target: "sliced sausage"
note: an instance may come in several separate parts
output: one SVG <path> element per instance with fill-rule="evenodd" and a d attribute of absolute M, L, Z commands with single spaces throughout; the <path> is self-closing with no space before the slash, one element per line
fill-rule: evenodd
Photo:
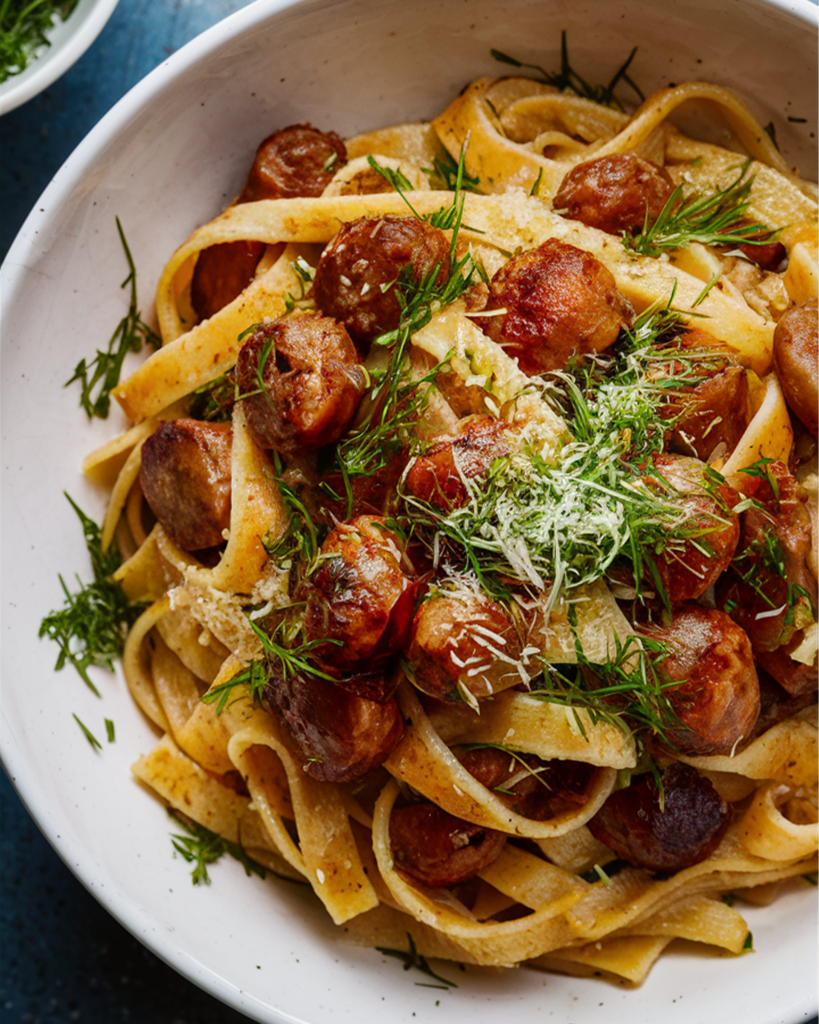
<path fill-rule="evenodd" d="M 192 307 L 199 321 L 209 319 L 239 296 L 252 280 L 265 249 L 265 242 L 239 240 L 214 245 L 200 252 L 193 272 L 190 295 Z"/>
<path fill-rule="evenodd" d="M 443 701 L 482 701 L 490 698 L 496 693 L 527 681 L 529 677 L 521 664 L 522 644 L 512 619 L 502 605 L 483 595 L 446 596 L 445 590 L 438 596 L 431 596 L 422 602 L 413 620 L 411 640 L 407 652 L 413 682 L 420 690 Z"/>
<path fill-rule="evenodd" d="M 230 526 L 232 425 L 225 423 L 208 423 L 186 418 L 162 422 L 143 444 L 141 455 L 140 483 L 145 499 L 159 522 L 177 546 L 191 552 L 217 546 L 224 541 L 224 531 Z"/>
<path fill-rule="evenodd" d="M 674 761 L 662 774 L 662 791 L 658 787 L 651 772 L 633 778 L 629 786 L 613 793 L 588 825 L 592 834 L 630 864 L 650 871 L 668 873 L 679 871 L 705 860 L 716 849 L 731 820 L 731 808 L 719 795 L 710 781 L 688 765 Z"/>
<path fill-rule="evenodd" d="M 403 735 L 403 721 L 396 700 L 376 702 L 349 692 L 324 679 L 280 671 L 273 673 L 264 691 L 265 699 L 279 711 L 289 734 L 306 760 L 303 766 L 305 773 L 320 781 L 341 783 L 354 781 L 364 776 L 388 757 Z"/>
<path fill-rule="evenodd" d="M 376 671 L 387 664 L 405 644 L 413 616 L 418 584 L 403 571 L 401 541 L 379 516 L 359 516 L 350 522 L 336 526 L 330 533 L 323 544 L 317 568 L 311 573 L 306 585 L 305 636 L 308 641 L 332 641 L 317 647 L 314 653 L 321 663 L 338 672 Z"/>
<path fill-rule="evenodd" d="M 630 322 L 631 308 L 619 291 L 611 272 L 590 253 L 555 239 L 550 239 L 537 247 L 515 256 L 496 272 L 491 282 L 487 310 L 506 310 L 504 314 L 475 318 L 481 329 L 519 363 L 520 368 L 530 376 L 564 368 L 572 356 L 603 351 L 615 342 L 621 329 Z"/>
<path fill-rule="evenodd" d="M 313 284 L 313 292 L 318 308 L 344 325 L 362 352 L 366 352 L 374 338 L 399 327 L 402 309 L 399 292 L 402 271 L 414 284 L 430 278 L 440 284 L 447 279 L 450 268 L 450 242 L 441 230 L 410 216 L 386 215 L 382 217 L 366 217 L 344 224 L 336 236 L 325 248 L 318 263 Z"/>
<path fill-rule="evenodd" d="M 500 854 L 506 841 L 504 834 L 454 817 L 436 805 L 429 803 L 420 803 L 392 809 L 389 826 L 392 854 L 396 868 L 413 879 L 434 888 L 458 884 L 473 877 L 494 862 Z"/>
<path fill-rule="evenodd" d="M 746 633 L 725 613 L 690 602 L 676 609 L 668 626 L 651 628 L 647 635 L 668 645 L 668 653 L 660 666 L 661 678 L 678 684 L 664 690 L 681 724 L 665 731 L 666 740 L 679 752 L 694 756 L 730 754 L 738 743 L 751 737 L 760 709 L 760 690 L 750 641 Z"/>
<path fill-rule="evenodd" d="M 504 435 L 504 423 L 486 416 L 473 416 L 459 422 L 454 433 L 436 438 L 412 463 L 405 480 L 406 489 L 416 497 L 439 508 L 447 510 L 462 506 L 469 498 L 468 481 L 482 477 L 487 473 L 494 460 L 511 452 L 512 448 Z"/>
<path fill-rule="evenodd" d="M 794 663 L 786 646 L 798 640 L 798 631 L 815 617 L 817 605 L 817 582 L 807 565 L 812 543 L 811 519 L 797 481 L 784 464 L 776 462 L 767 466 L 768 478 L 761 481 L 754 495 L 757 503 L 742 512 L 741 533 L 737 553 L 731 568 L 719 582 L 716 591 L 717 603 L 749 634 L 755 656 L 776 681 L 791 693 L 802 692 L 803 688 L 816 689 L 816 668 Z"/>
<path fill-rule="evenodd" d="M 267 199 L 320 196 L 336 171 L 347 163 L 346 146 L 334 132 L 324 133 L 305 123 L 284 128 L 265 139 L 258 148 L 247 179 L 237 203 L 244 203 Z M 266 245 L 261 242 L 239 240 L 216 245 L 202 251 L 197 258 L 191 283 L 191 304 L 199 320 L 208 319 L 235 299 L 252 280 Z"/>
<path fill-rule="evenodd" d="M 671 607 L 676 607 L 687 601 L 701 597 L 729 565 L 737 547 L 740 531 L 739 518 L 732 510 L 740 497 L 727 483 L 722 482 L 709 493 L 704 486 L 704 465 L 697 460 L 675 455 L 657 455 L 652 462 L 657 473 L 681 494 L 682 536 L 669 536 L 652 556 L 659 581 Z M 648 584 L 654 578 L 647 572 L 644 578 Z M 651 476 L 645 478 L 651 487 Z M 660 498 L 663 491 L 658 488 Z"/>
<path fill-rule="evenodd" d="M 613 154 L 576 165 L 566 174 L 553 201 L 555 211 L 567 217 L 612 234 L 641 230 L 646 222 L 650 225 L 656 221 L 672 194 L 674 185 L 667 171 L 663 168 L 633 154 Z"/>
<path fill-rule="evenodd" d="M 355 413 L 365 387 L 366 377 L 359 363 L 357 351 L 344 327 L 329 318 L 313 313 L 287 316 L 258 328 L 242 345 L 237 361 L 236 376 L 249 428 L 258 445 L 288 454 L 314 450 L 338 439 Z"/>
<path fill-rule="evenodd" d="M 246 182 L 238 201 L 242 203 L 268 199 L 309 197 L 319 197 L 337 171 L 347 163 L 347 151 L 343 140 L 334 132 L 323 132 L 308 124 L 296 124 L 284 128 L 267 137 L 258 148 Z"/>
<path fill-rule="evenodd" d="M 666 443 L 670 451 L 708 461 L 716 449 L 733 452 L 748 424 L 748 384 L 747 371 L 737 363 L 732 353 L 726 352 L 723 344 L 697 329 L 690 329 L 673 342 L 673 349 L 680 349 L 680 359 L 670 358 L 666 372 L 682 379 L 690 378 L 691 382 L 665 392 L 666 396 L 660 410 L 664 418 L 674 422 Z M 657 377 L 661 382 L 663 374 L 657 373 Z"/>
<path fill-rule="evenodd" d="M 562 760 L 545 761 L 531 754 L 512 754 L 494 747 L 479 747 L 467 751 L 459 758 L 463 767 L 516 813 L 531 820 L 544 821 L 565 813 L 585 804 L 589 798 L 589 791 L 598 771 L 594 766 L 581 762 Z"/>
<path fill-rule="evenodd" d="M 729 251 L 737 249 L 741 252 L 745 259 L 754 264 L 764 271 L 776 271 L 787 257 L 787 251 L 784 245 L 778 241 L 765 242 L 761 241 L 757 243 L 743 243 L 731 246 Z M 745 236 L 750 239 L 768 234 L 767 229 L 749 230 Z M 750 222 L 749 228 L 753 226 Z"/>
<path fill-rule="evenodd" d="M 815 298 L 789 310 L 778 322 L 774 335 L 774 364 L 789 408 L 813 435 L 817 436 L 817 419 L 819 415 L 819 305 Z"/>

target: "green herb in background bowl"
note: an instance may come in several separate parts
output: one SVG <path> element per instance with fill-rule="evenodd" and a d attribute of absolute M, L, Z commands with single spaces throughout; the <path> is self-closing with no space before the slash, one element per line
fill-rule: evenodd
<path fill-rule="evenodd" d="M 78 0 L 6 0 L 0 0 L 0 83 L 23 71 L 37 55 L 41 47 L 51 45 L 47 33 L 57 22 L 66 20 L 77 6 Z"/>

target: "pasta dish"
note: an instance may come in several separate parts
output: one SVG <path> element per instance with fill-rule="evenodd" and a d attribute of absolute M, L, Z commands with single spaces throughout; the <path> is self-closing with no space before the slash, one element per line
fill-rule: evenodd
<path fill-rule="evenodd" d="M 796 175 L 739 98 L 717 86 L 694 82 L 661 90 L 631 113 L 548 83 L 516 76 L 475 80 L 433 122 L 397 125 L 347 139 L 304 123 L 282 127 L 261 143 L 240 196 L 171 255 L 157 287 L 160 347 L 112 391 L 133 426 L 86 459 L 85 470 L 113 481 L 102 545 L 118 544 L 124 560 L 114 576 L 129 601 L 144 608 L 127 635 L 122 664 L 133 698 L 162 736 L 133 770 L 166 804 L 279 875 L 306 883 L 353 942 L 402 948 L 467 963 L 606 973 L 638 983 L 675 937 L 740 954 L 749 944 L 741 902 L 762 903 L 816 870 L 817 525 L 817 209 L 815 188 Z M 695 104 L 725 125 L 720 146 L 683 134 L 672 117 Z"/>

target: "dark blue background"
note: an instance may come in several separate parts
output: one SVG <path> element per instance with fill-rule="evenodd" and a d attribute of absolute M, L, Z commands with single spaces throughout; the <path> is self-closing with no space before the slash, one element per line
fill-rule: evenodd
<path fill-rule="evenodd" d="M 76 1021 L 106 1024 L 240 1024 L 248 1018 L 220 1004 L 167 967 L 112 919 L 75 879 L 33 824 L 4 773 L 0 775 L 0 1016 L 5 1024 L 68 1024 Z M 245 5 L 248 0 L 121 0 L 109 23 L 86 55 L 49 90 L 0 119 L 0 195 L 4 204 L 0 224 L 0 260 L 6 254 L 25 217 L 64 160 L 107 110 L 134 84 L 180 46 L 218 20 Z"/>

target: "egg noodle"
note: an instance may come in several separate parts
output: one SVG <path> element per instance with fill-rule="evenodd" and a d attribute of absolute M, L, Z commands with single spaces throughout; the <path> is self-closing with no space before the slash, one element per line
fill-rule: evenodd
<path fill-rule="evenodd" d="M 632 731 L 582 705 L 538 699 L 520 682 L 483 701 L 429 702 L 412 684 L 410 663 L 396 692 L 405 733 L 384 764 L 356 783 L 319 782 L 304 770 L 304 760 L 278 712 L 246 684 L 224 687 L 265 654 L 262 624 L 291 601 L 288 569 L 269 555 L 271 542 L 285 533 L 292 513 L 279 488 L 280 467 L 253 442 L 242 401 L 233 405 L 231 524 L 217 559 L 204 562 L 179 548 L 147 513 L 139 483 L 142 445 L 162 421 L 190 415 L 192 396 L 232 369 L 247 328 L 291 311 L 324 247 L 347 221 L 392 214 L 426 217 L 453 206 L 453 191 L 432 188 L 428 170 L 449 155 L 476 189 L 462 192 L 457 246 L 492 275 L 514 255 L 554 238 L 591 253 L 613 274 L 618 290 L 638 313 L 673 306 L 682 320 L 731 348 L 751 380 L 749 425 L 735 449 L 717 454 L 712 463 L 739 492 L 752 493 L 745 469 L 763 458 L 789 463 L 795 434 L 772 363 L 774 326 L 787 308 L 817 296 L 817 207 L 814 189 L 794 173 L 739 98 L 715 85 L 692 83 L 662 89 L 631 115 L 525 77 L 475 80 L 434 122 L 385 128 L 346 140 L 349 159 L 319 198 L 262 200 L 234 205 L 194 232 L 169 259 L 157 287 L 157 316 L 163 345 L 113 391 L 133 427 L 86 458 L 85 472 L 114 482 L 102 534 L 106 545 L 116 538 L 125 559 L 116 577 L 130 600 L 148 605 L 127 638 L 123 662 L 132 697 L 163 736 L 134 766 L 134 773 L 174 810 L 244 849 L 254 860 L 286 878 L 307 882 L 347 937 L 366 945 L 405 948 L 408 934 L 420 954 L 489 966 L 529 965 L 574 973 L 602 973 L 639 983 L 668 944 L 678 937 L 739 955 L 748 944 L 748 928 L 732 898 L 765 903 L 784 882 L 817 871 L 816 707 L 804 709 L 726 754 L 678 757 L 704 775 L 732 808 L 732 821 L 716 849 L 702 861 L 667 875 L 620 863 L 586 825 L 638 765 L 641 749 Z M 620 238 L 561 215 L 551 201 L 570 167 L 597 157 L 633 152 L 665 168 L 674 183 L 706 193 L 728 187 L 748 158 L 749 219 L 779 231 L 789 259 L 785 270 L 763 271 L 729 253 L 696 242 L 659 258 L 628 251 Z M 409 339 L 409 362 L 417 374 L 444 362 L 460 379 L 475 412 L 508 421 L 548 460 L 557 457 L 569 436 L 561 411 L 479 327 L 460 297 L 433 314 Z M 498 857 L 465 886 L 428 887 L 401 870 L 390 845 L 390 820 L 395 803 L 408 795 L 431 801 L 457 818 L 510 836 Z M 527 639 L 528 683 L 546 665 L 601 664 L 614 657 L 633 630 L 602 578 L 562 592 L 529 573 L 528 594 L 543 599 L 540 629 Z M 465 770 L 456 752 L 477 745 L 592 767 L 581 799 L 543 820 L 528 819 Z M 238 240 L 262 241 L 269 248 L 249 286 L 211 318 L 194 324 L 186 296 L 196 256 L 211 245 Z M 689 100 L 720 115 L 726 126 L 722 146 L 689 138 L 670 119 Z M 442 389 L 431 387 L 418 429 L 426 437 L 455 428 L 465 411 Z M 803 626 L 802 662 L 816 666 L 816 624 Z M 800 478 L 816 509 L 815 462 Z M 398 191 L 372 164 L 401 177 Z M 224 701 L 201 699 L 208 693 L 229 693 Z M 374 365 L 384 352 L 374 346 L 369 360 Z"/>

